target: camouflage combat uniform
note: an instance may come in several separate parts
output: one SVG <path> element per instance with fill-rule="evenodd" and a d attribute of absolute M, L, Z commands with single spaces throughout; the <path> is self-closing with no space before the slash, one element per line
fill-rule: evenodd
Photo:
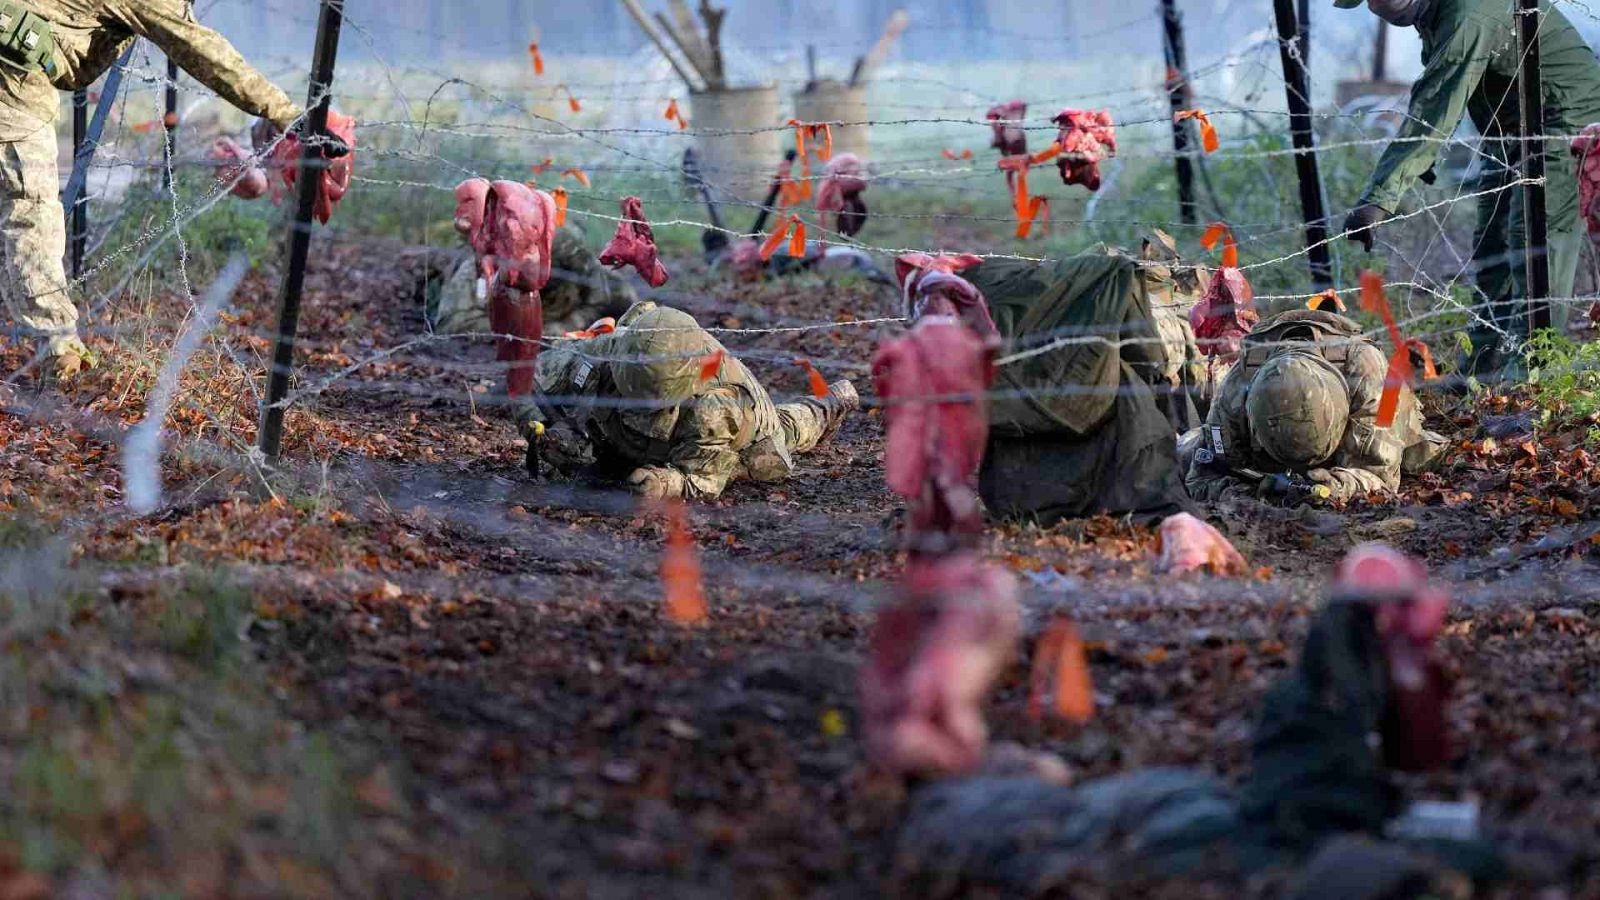
<path fill-rule="evenodd" d="M 1313 405 L 1328 409 L 1348 405 L 1348 415 L 1331 417 L 1342 422 L 1343 435 L 1323 435 L 1333 454 L 1314 468 L 1291 473 L 1329 488 L 1332 499 L 1346 499 L 1369 492 L 1392 492 L 1398 488 L 1402 472 L 1419 473 L 1436 457 L 1443 439 L 1424 430 L 1421 409 L 1410 387 L 1402 388 L 1398 412 L 1391 427 L 1377 428 L 1376 417 L 1388 367 L 1387 357 L 1351 319 L 1329 312 L 1293 309 L 1263 321 L 1244 341 L 1241 359 L 1222 382 L 1204 428 L 1185 434 L 1180 449 L 1192 498 L 1205 502 L 1255 492 L 1262 475 L 1284 474 L 1287 467 L 1265 451 L 1251 428 L 1250 396 L 1258 371 L 1285 354 L 1308 354 L 1326 361 L 1343 381 L 1344 395 L 1314 398 Z"/>
<path fill-rule="evenodd" d="M 1140 257 L 1152 313 L 1166 356 L 1165 366 L 1161 373 L 1162 380 L 1175 389 L 1187 392 L 1199 402 L 1207 402 L 1211 398 L 1201 396 L 1207 382 L 1207 363 L 1198 346 L 1188 314 L 1204 293 L 1206 282 L 1204 270 L 1183 267 L 1174 239 L 1157 228 L 1144 238 Z"/>
<path fill-rule="evenodd" d="M 643 301 L 620 318 L 617 332 L 563 344 L 541 354 L 538 363 L 539 402 L 550 420 L 570 422 L 587 437 L 602 468 L 619 472 L 632 470 L 627 482 L 637 491 L 650 497 L 717 498 L 731 480 L 746 478 L 762 482 L 785 481 L 794 471 L 793 454 L 808 451 L 832 434 L 859 402 L 847 382 L 836 385 L 830 397 L 775 405 L 755 376 L 685 312 Z M 725 354 L 715 377 L 701 381 L 704 362 L 720 351 Z"/>
<path fill-rule="evenodd" d="M 585 243 L 583 231 L 569 224 L 556 230 L 552 250 L 552 273 L 548 285 L 540 291 L 546 333 L 555 335 L 585 328 L 602 317 L 618 317 L 638 300 L 633 288 L 617 274 L 599 263 L 597 256 Z M 474 258 L 469 254 L 455 265 L 440 289 L 436 308 L 431 317 L 436 331 L 445 334 L 491 333 L 487 301 L 477 296 L 478 271 Z"/>
<path fill-rule="evenodd" d="M 58 170 L 56 124 L 60 106 L 59 91 L 86 87 L 102 76 L 137 36 L 153 41 L 192 76 L 238 108 L 285 128 L 300 115 L 300 108 L 248 64 L 222 36 L 196 22 L 191 3 L 184 0 L 30 0 L 23 7 L 49 23 L 49 34 L 36 34 L 39 47 L 53 40 L 54 51 L 45 55 L 50 65 L 0 65 L 0 235 L 0 291 L 14 320 L 30 333 L 47 339 L 50 353 L 87 355 L 75 332 L 78 314 L 69 294 L 63 263 L 66 236 Z"/>

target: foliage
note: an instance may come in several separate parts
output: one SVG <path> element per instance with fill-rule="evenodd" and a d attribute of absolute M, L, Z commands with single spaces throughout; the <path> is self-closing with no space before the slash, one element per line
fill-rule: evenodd
<path fill-rule="evenodd" d="M 1587 341 L 1579 342 L 1552 329 L 1535 334 L 1528 346 L 1530 364 L 1528 390 L 1544 424 L 1557 428 L 1587 426 L 1586 438 L 1591 445 L 1600 441 L 1600 392 L 1600 342 Z"/>

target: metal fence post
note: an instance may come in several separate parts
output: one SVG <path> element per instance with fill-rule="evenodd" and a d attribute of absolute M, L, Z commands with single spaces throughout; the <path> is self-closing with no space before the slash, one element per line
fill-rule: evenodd
<path fill-rule="evenodd" d="M 321 154 L 307 145 L 299 160 L 297 175 L 297 203 L 288 241 L 287 273 L 281 291 L 272 362 L 259 432 L 259 449 L 268 460 L 276 460 L 280 451 L 285 409 L 281 403 L 287 396 L 292 375 L 296 335 L 310 242 L 313 213 L 323 170 L 328 164 Z M 322 0 L 309 89 L 307 131 L 312 134 L 326 134 L 333 81 L 343 17 L 344 0 Z"/>
<path fill-rule="evenodd" d="M 1310 80 L 1307 60 L 1309 31 L 1305 5 L 1297 13 L 1294 0 L 1274 0 L 1274 6 L 1296 164 L 1312 281 L 1315 289 L 1320 291 L 1332 287 L 1332 265 L 1327 233 L 1327 220 L 1311 119 Z"/>
<path fill-rule="evenodd" d="M 1177 121 L 1177 113 L 1190 107 L 1189 99 L 1192 93 L 1189 84 L 1181 16 L 1177 10 L 1175 0 L 1161 0 L 1164 34 L 1163 46 L 1167 67 L 1167 86 L 1174 120 L 1172 125 L 1181 222 L 1191 225 L 1198 222 L 1193 181 L 1193 160 L 1188 156 L 1192 145 L 1192 123 Z"/>
<path fill-rule="evenodd" d="M 171 190 L 174 177 L 173 166 L 176 149 L 177 132 L 179 127 L 178 112 L 178 99 L 177 80 L 179 76 L 179 69 L 175 61 L 168 59 L 167 78 L 165 93 L 165 112 L 163 123 L 166 134 L 163 157 L 163 189 Z"/>
<path fill-rule="evenodd" d="M 87 247 L 88 225 L 87 192 L 81 190 L 74 196 L 68 196 L 69 234 L 69 269 L 74 280 L 81 277 Z M 88 151 L 89 100 L 87 89 L 81 89 L 73 93 L 73 144 L 75 161 L 82 158 Z"/>
<path fill-rule="evenodd" d="M 1517 0 L 1521 57 L 1520 87 L 1520 148 L 1523 166 L 1523 199 L 1525 232 L 1526 298 L 1530 336 L 1536 331 L 1550 327 L 1548 229 L 1544 179 L 1546 171 L 1542 133 L 1544 129 L 1544 112 L 1539 39 L 1540 17 L 1537 0 Z"/>

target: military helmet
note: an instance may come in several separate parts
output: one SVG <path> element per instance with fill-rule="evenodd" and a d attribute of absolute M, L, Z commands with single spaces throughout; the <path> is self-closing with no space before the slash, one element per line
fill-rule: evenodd
<path fill-rule="evenodd" d="M 1295 350 L 1284 351 L 1266 362 L 1255 375 L 1250 385 L 1246 408 L 1253 443 L 1279 463 L 1294 470 L 1312 468 L 1328 460 L 1338 448 L 1347 427 L 1350 411 L 1348 391 L 1344 378 L 1333 366 L 1312 350 Z"/>

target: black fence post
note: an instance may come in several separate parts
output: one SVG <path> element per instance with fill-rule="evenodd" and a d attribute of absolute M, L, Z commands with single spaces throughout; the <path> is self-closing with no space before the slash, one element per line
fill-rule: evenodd
<path fill-rule="evenodd" d="M 281 447 L 284 406 L 292 376 L 296 335 L 310 242 L 313 214 L 323 170 L 328 164 L 318 150 L 306 143 L 299 161 L 297 176 L 297 204 L 288 242 L 288 268 L 281 292 L 272 363 L 259 432 L 259 448 L 268 460 L 277 460 Z M 307 132 L 317 135 L 326 133 L 333 81 L 343 17 L 344 0 L 322 0 L 309 89 Z"/>
<path fill-rule="evenodd" d="M 1545 201 L 1544 113 L 1539 39 L 1540 17 L 1537 0 L 1518 0 L 1519 37 L 1522 63 L 1519 77 L 1520 97 L 1520 149 L 1523 165 L 1523 198 L 1525 231 L 1526 297 L 1530 333 L 1552 326 L 1548 301 L 1549 289 L 1548 225 Z"/>
<path fill-rule="evenodd" d="M 1312 280 L 1315 289 L 1319 291 L 1332 287 L 1332 265 L 1327 233 L 1327 221 L 1311 117 L 1307 8 L 1303 4 L 1297 14 L 1294 0 L 1274 0 L 1274 6 L 1291 128 Z"/>
<path fill-rule="evenodd" d="M 69 268 L 73 279 L 81 278 L 86 251 L 89 226 L 88 222 L 87 191 L 81 190 L 75 195 L 69 195 Z M 89 100 L 87 89 L 81 89 L 72 94 L 74 161 L 81 159 L 88 152 Z"/>
<path fill-rule="evenodd" d="M 176 149 L 177 132 L 179 127 L 178 112 L 178 97 L 177 80 L 179 76 L 179 70 L 176 62 L 168 59 L 167 76 L 165 91 L 165 112 L 163 123 L 166 134 L 163 157 L 163 189 L 171 190 L 174 177 L 173 166 Z"/>
<path fill-rule="evenodd" d="M 1167 68 L 1167 85 L 1173 116 L 1173 135 L 1181 221 L 1189 226 L 1198 222 L 1193 181 L 1193 161 L 1189 155 L 1192 145 L 1192 122 L 1177 120 L 1177 113 L 1190 107 L 1191 90 L 1188 80 L 1185 45 L 1181 17 L 1176 7 L 1176 0 L 1161 0 L 1164 34 L 1163 45 Z"/>

